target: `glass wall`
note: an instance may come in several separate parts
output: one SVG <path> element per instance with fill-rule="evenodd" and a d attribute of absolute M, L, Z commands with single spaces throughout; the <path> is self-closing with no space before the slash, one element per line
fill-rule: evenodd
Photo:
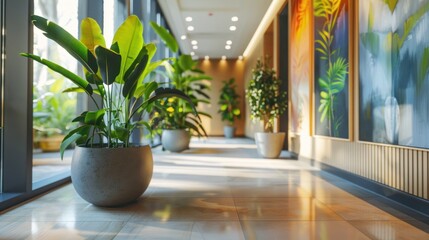
<path fill-rule="evenodd" d="M 3 92 L 4 64 L 4 12 L 4 0 L 0 0 L 0 193 L 2 193 L 3 186 L 2 182 L 3 176 L 3 107 L 4 101 L 3 96 Z"/>
<path fill-rule="evenodd" d="M 34 187 L 38 187 L 39 182 L 58 176 L 65 176 L 69 175 L 72 150 L 67 150 L 63 160 L 60 159 L 59 149 L 61 141 L 73 126 L 71 122 L 76 115 L 76 111 L 77 97 L 76 93 L 63 93 L 64 90 L 74 86 L 70 81 L 61 75 L 49 70 L 46 66 L 34 62 L 33 67 L 33 177 L 32 179 Z M 78 1 L 60 0 L 34 0 L 34 13 L 56 23 L 65 29 L 74 36 L 78 36 L 79 29 L 78 14 Z M 37 55 L 61 65 L 73 72 L 77 72 L 78 68 L 77 61 L 67 52 L 57 44 L 48 38 L 38 29 L 33 27 L 33 52 Z"/>

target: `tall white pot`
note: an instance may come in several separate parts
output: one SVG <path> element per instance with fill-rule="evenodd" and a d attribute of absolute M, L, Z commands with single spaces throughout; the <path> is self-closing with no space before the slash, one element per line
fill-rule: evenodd
<path fill-rule="evenodd" d="M 147 188 L 151 180 L 153 172 L 153 161 L 151 149 L 148 145 L 143 146 L 124 148 L 89 148 L 77 146 L 74 151 L 71 167 L 71 176 L 73 185 L 78 194 L 85 200 L 97 206 L 117 206 L 132 202 L 140 197 Z"/>
<path fill-rule="evenodd" d="M 274 133 L 257 132 L 256 134 L 255 132 L 255 141 L 257 146 L 257 150 L 259 155 L 265 158 L 278 158 L 280 155 L 283 145 L 285 137 L 285 133 L 284 132 Z"/>
<path fill-rule="evenodd" d="M 172 130 L 164 129 L 162 132 L 162 137 L 161 141 L 164 149 L 173 152 L 181 152 L 187 149 L 189 149 L 190 137 L 190 136 L 189 132 L 183 129 L 176 129 Z"/>

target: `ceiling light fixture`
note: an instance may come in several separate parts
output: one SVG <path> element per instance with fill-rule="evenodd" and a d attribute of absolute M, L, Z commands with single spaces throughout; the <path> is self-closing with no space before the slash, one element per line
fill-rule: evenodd
<path fill-rule="evenodd" d="M 229 29 L 231 31 L 235 31 L 237 29 L 236 26 L 230 26 Z"/>
<path fill-rule="evenodd" d="M 226 45 L 225 48 L 226 49 L 228 50 L 232 48 L 231 47 L 230 45 Z"/>
<path fill-rule="evenodd" d="M 231 40 L 227 40 L 226 43 L 227 45 L 231 45 L 232 43 L 232 41 Z"/>
<path fill-rule="evenodd" d="M 222 60 L 226 60 L 228 58 L 225 56 L 226 55 L 222 56 Z"/>
<path fill-rule="evenodd" d="M 194 27 L 192 26 L 188 26 L 187 29 L 189 31 L 193 31 L 194 29 Z"/>
<path fill-rule="evenodd" d="M 238 21 L 238 17 L 237 16 L 233 16 L 231 19 L 231 21 L 236 22 Z"/>
<path fill-rule="evenodd" d="M 193 45 L 197 45 L 199 43 L 195 40 L 192 40 L 191 43 Z"/>
<path fill-rule="evenodd" d="M 209 56 L 205 56 L 205 60 L 209 60 L 211 58 Z"/>
<path fill-rule="evenodd" d="M 239 60 L 243 60 L 243 56 L 240 55 L 238 58 Z"/>
<path fill-rule="evenodd" d="M 186 35 L 182 35 L 181 38 L 183 40 L 185 40 L 187 38 Z"/>
<path fill-rule="evenodd" d="M 189 16 L 185 18 L 186 22 L 191 22 L 193 20 L 192 17 Z"/>
<path fill-rule="evenodd" d="M 195 50 L 199 49 L 198 48 L 197 44 L 196 46 L 195 44 L 192 48 Z"/>

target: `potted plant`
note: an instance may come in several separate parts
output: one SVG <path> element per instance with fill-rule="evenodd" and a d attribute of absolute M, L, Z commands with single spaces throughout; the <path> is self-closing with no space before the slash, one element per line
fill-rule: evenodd
<path fill-rule="evenodd" d="M 239 96 L 236 92 L 236 87 L 235 80 L 236 79 L 232 78 L 227 81 L 223 81 L 223 86 L 220 93 L 219 102 L 218 100 L 219 108 L 218 113 L 220 113 L 222 121 L 226 121 L 226 125 L 224 127 L 224 134 L 226 138 L 233 138 L 235 133 L 234 120 L 241 117 L 241 113 L 239 107 Z"/>
<path fill-rule="evenodd" d="M 276 158 L 280 155 L 286 133 L 273 133 L 274 120 L 280 116 L 286 109 L 287 105 L 286 92 L 280 92 L 280 82 L 276 75 L 275 71 L 267 66 L 267 65 L 260 60 L 258 60 L 255 69 L 252 70 L 252 78 L 246 90 L 246 96 L 249 102 L 251 118 L 255 120 L 262 120 L 264 123 L 264 128 L 265 132 L 259 132 L 255 133 L 255 139 L 257 146 L 258 153 L 265 158 Z"/>
<path fill-rule="evenodd" d="M 21 54 L 40 63 L 70 80 L 76 87 L 66 89 L 65 92 L 82 92 L 95 102 L 97 109 L 93 111 L 84 111 L 72 121 L 80 124 L 70 131 L 63 140 L 61 146 L 61 158 L 66 147 L 73 143 L 77 144 L 72 158 L 71 173 L 72 182 L 76 190 L 82 198 L 96 205 L 103 206 L 113 206 L 125 204 L 139 198 L 146 189 L 152 177 L 153 165 L 151 150 L 149 146 L 136 146 L 130 142 L 130 136 L 135 128 L 144 126 L 150 127 L 148 123 L 140 120 L 142 115 L 151 111 L 154 103 L 161 99 L 172 96 L 180 97 L 192 102 L 188 97 L 178 90 L 161 88 L 156 82 L 145 77 L 165 61 L 151 62 L 157 47 L 152 43 L 144 44 L 143 33 L 143 26 L 137 16 L 129 16 L 117 30 L 110 47 L 106 47 L 105 41 L 100 28 L 96 21 L 90 18 L 84 19 L 81 24 L 81 40 L 77 39 L 55 23 L 39 16 L 32 16 L 32 23 L 38 28 L 44 32 L 45 36 L 53 40 L 66 50 L 83 66 L 85 79 L 78 75 L 51 61 L 29 53 Z M 101 104 L 94 100 L 96 95 L 102 100 Z"/>
<path fill-rule="evenodd" d="M 197 62 L 193 60 L 190 55 L 182 55 L 177 58 L 172 59 L 171 63 L 165 64 L 166 70 L 166 76 L 172 81 L 168 83 L 175 89 L 182 91 L 192 100 L 192 104 L 179 98 L 174 97 L 155 105 L 157 112 L 152 119 L 158 127 L 158 132 L 161 133 L 161 141 L 164 149 L 173 152 L 181 152 L 189 148 L 191 135 L 198 136 L 207 136 L 206 132 L 199 117 L 195 117 L 193 113 L 192 106 L 197 106 L 203 103 L 209 103 L 210 96 L 204 91 L 209 90 L 209 86 L 206 81 L 212 78 L 203 74 L 203 72 L 196 67 Z M 197 110 L 198 116 L 203 115 L 207 117 L 212 117 L 208 114 Z"/>
<path fill-rule="evenodd" d="M 72 123 L 76 110 L 76 99 L 73 93 L 64 94 L 60 91 L 64 88 L 65 78 L 50 79 L 45 84 L 41 84 L 34 86 L 33 97 L 33 116 L 34 120 L 33 127 L 35 131 L 34 141 L 43 152 L 55 152 L 60 150 L 60 145 L 67 132 L 74 127 L 75 123 Z"/>

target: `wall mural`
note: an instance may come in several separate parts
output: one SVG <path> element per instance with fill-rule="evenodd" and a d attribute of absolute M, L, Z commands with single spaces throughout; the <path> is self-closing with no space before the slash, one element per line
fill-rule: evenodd
<path fill-rule="evenodd" d="M 373 142 L 425 148 L 429 148 L 429 29 L 429 0 L 367 0 L 359 2 L 359 121 L 359 136 L 360 140 Z"/>
<path fill-rule="evenodd" d="M 311 53 L 310 49 L 311 24 L 312 11 L 311 0 L 295 0 L 291 2 L 291 18 L 290 41 L 290 61 L 291 77 L 290 86 L 291 116 L 291 132 L 299 134 L 301 133 L 309 135 L 310 131 L 310 89 L 309 87 L 311 67 L 310 60 Z"/>
<path fill-rule="evenodd" d="M 349 138 L 349 56 L 348 45 L 349 47 L 349 11 L 348 0 L 314 0 L 314 15 L 315 73 L 314 89 L 315 93 L 315 106 L 314 110 L 315 122 L 315 134 L 340 138 Z"/>

